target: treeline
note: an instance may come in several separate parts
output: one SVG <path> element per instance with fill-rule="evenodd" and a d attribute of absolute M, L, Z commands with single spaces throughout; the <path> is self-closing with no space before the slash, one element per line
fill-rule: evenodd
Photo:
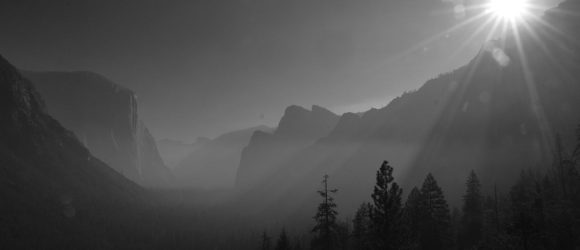
<path fill-rule="evenodd" d="M 328 188 L 328 175 L 323 178 L 323 189 L 318 191 L 322 200 L 314 217 L 315 225 L 312 230 L 309 244 L 297 239 L 294 243 L 289 241 L 288 235 L 283 230 L 276 242 L 271 243 L 267 234 L 263 232 L 261 250 L 274 249 L 278 250 L 295 249 L 354 249 L 361 250 L 384 249 L 555 249 L 580 249 L 580 176 L 578 172 L 580 153 L 580 129 L 578 139 L 578 146 L 570 152 L 565 151 L 557 138 L 553 167 L 541 175 L 530 170 L 522 171 L 517 181 L 506 194 L 499 194 L 495 187 L 490 187 L 491 193 L 484 194 L 477 174 L 473 171 L 466 177 L 462 208 L 451 210 L 443 191 L 432 174 L 428 174 L 420 187 L 412 188 L 403 203 L 403 191 L 393 177 L 393 169 L 386 160 L 381 165 L 376 174 L 376 183 L 371 195 L 371 201 L 361 204 L 352 221 L 338 221 L 337 205 L 332 195 L 338 190 Z"/>

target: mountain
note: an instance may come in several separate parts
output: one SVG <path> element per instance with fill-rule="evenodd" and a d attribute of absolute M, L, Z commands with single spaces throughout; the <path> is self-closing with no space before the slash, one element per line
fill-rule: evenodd
<path fill-rule="evenodd" d="M 181 161 L 173 170 L 178 186 L 183 187 L 191 187 L 211 189 L 214 188 L 230 188 L 234 186 L 236 174 L 242 150 L 248 143 L 252 134 L 259 133 L 265 133 L 273 129 L 265 126 L 259 126 L 231 132 L 222 135 L 212 140 L 205 142 Z"/>
<path fill-rule="evenodd" d="M 157 141 L 157 145 L 160 155 L 164 162 L 169 168 L 173 168 L 177 166 L 181 161 L 191 153 L 211 140 L 209 138 L 201 137 L 191 144 L 176 140 L 168 139 L 164 139 Z"/>
<path fill-rule="evenodd" d="M 272 133 L 258 131 L 253 134 L 247 146 L 243 149 L 236 180 L 236 187 L 243 189 L 247 189 L 252 187 L 259 183 L 264 179 L 277 171 L 277 165 L 285 161 L 300 149 L 310 144 L 314 143 L 317 139 L 327 135 L 338 122 L 339 116 L 321 107 L 314 105 L 310 111 L 300 106 L 291 106 L 286 109 L 282 117 L 276 130 Z"/>
<path fill-rule="evenodd" d="M 0 216 L 0 245 L 13 249 L 87 249 L 121 247 L 131 247 L 122 243 L 139 229 L 130 225 L 138 225 L 136 221 L 141 221 L 140 213 L 143 204 L 144 194 L 143 190 L 96 158 L 79 142 L 75 136 L 47 114 L 42 100 L 31 82 L 22 76 L 10 63 L 0 56 Z M 123 227 L 134 231 L 123 236 L 119 229 Z M 136 244 L 131 246 L 139 248 L 144 246 Z"/>
<path fill-rule="evenodd" d="M 570 147 L 574 141 L 574 131 L 580 120 L 580 41 L 580 4 L 576 1 L 566 1 L 557 8 L 550 10 L 538 21 L 528 21 L 529 29 L 524 26 L 518 27 L 518 36 L 512 35 L 502 40 L 489 41 L 467 65 L 429 80 L 420 88 L 396 98 L 383 108 L 370 110 L 361 115 L 344 113 L 330 133 L 320 138 L 313 144 L 294 150 L 291 156 L 262 168 L 275 168 L 275 172 L 261 178 L 261 184 L 241 195 L 235 206 L 246 208 L 265 220 L 285 218 L 290 224 L 308 223 L 307 218 L 317 203 L 316 191 L 324 174 L 330 174 L 330 186 L 340 189 L 335 198 L 343 214 L 352 214 L 359 204 L 370 199 L 376 171 L 383 160 L 388 160 L 394 167 L 396 181 L 403 185 L 405 193 L 417 184 L 431 171 L 453 204 L 458 203 L 464 190 L 464 179 L 473 168 L 479 175 L 485 192 L 497 185 L 501 191 L 516 179 L 521 170 L 531 168 L 542 172 L 551 166 L 555 139 L 558 133 L 566 146 Z M 255 148 L 251 162 L 266 162 L 272 159 L 269 147 Z M 269 137 L 258 134 L 256 140 L 266 141 Z"/>
<path fill-rule="evenodd" d="M 158 152 L 155 140 L 143 123 L 139 118 L 137 97 L 134 92 L 115 83 L 100 75 L 90 72 L 24 72 L 25 77 L 32 81 L 47 105 L 48 113 L 56 119 L 65 127 L 73 132 L 91 153 L 128 178 L 144 186 L 167 186 L 171 181 L 171 173 L 164 164 Z"/>

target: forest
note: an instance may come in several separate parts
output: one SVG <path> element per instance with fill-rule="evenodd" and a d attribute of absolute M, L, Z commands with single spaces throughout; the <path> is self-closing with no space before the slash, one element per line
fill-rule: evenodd
<path fill-rule="evenodd" d="M 580 176 L 578 172 L 580 152 L 580 126 L 577 131 L 577 146 L 571 150 L 567 150 L 562 147 L 558 137 L 556 141 L 553 164 L 542 173 L 531 170 L 522 170 L 520 176 L 508 192 L 499 192 L 496 187 L 486 188 L 493 192 L 484 193 L 477 175 L 473 170 L 465 180 L 465 189 L 460 208 L 449 206 L 443 191 L 432 174 L 428 174 L 422 184 L 405 194 L 392 175 L 394 168 L 385 160 L 376 173 L 376 184 L 370 195 L 371 200 L 361 205 L 351 221 L 338 220 L 337 206 L 340 202 L 334 200 L 333 195 L 338 189 L 329 188 L 330 176 L 324 175 L 322 183 L 323 188 L 318 192 L 322 200 L 313 219 L 315 225 L 309 234 L 292 238 L 283 228 L 278 235 L 269 236 L 267 232 L 263 232 L 259 249 L 291 250 L 295 249 L 434 249 L 577 249 L 580 245 Z"/>

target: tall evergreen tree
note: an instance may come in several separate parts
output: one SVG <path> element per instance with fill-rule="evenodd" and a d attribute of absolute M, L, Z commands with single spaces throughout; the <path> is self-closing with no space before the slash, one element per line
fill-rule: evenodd
<path fill-rule="evenodd" d="M 350 235 L 351 231 L 350 224 L 348 221 L 343 221 L 339 220 L 337 223 L 337 243 L 334 249 L 348 249 L 348 247 L 350 243 Z"/>
<path fill-rule="evenodd" d="M 422 196 L 421 206 L 422 216 L 420 228 L 420 236 L 419 236 L 421 248 L 426 249 L 431 249 L 435 250 L 442 249 L 449 249 L 452 241 L 450 233 L 450 214 L 449 207 L 441 189 L 431 173 L 429 173 L 424 182 L 421 189 L 421 198 Z"/>
<path fill-rule="evenodd" d="M 275 250 L 291 250 L 291 245 L 285 229 L 282 229 L 282 230 L 276 244 Z"/>
<path fill-rule="evenodd" d="M 572 152 L 572 159 L 575 164 L 574 164 L 575 166 L 579 163 L 580 159 L 580 124 L 579 124 L 576 130 L 576 139 L 577 143 L 573 151 Z"/>
<path fill-rule="evenodd" d="M 314 217 L 316 224 L 312 230 L 312 232 L 316 234 L 311 243 L 314 249 L 322 249 L 326 250 L 333 249 L 337 246 L 338 226 L 336 220 L 338 213 L 336 210 L 337 206 L 332 195 L 338 191 L 337 189 L 328 189 L 328 175 L 324 175 L 322 183 L 323 185 L 323 189 L 318 191 L 323 200 L 319 205 L 316 215 Z"/>
<path fill-rule="evenodd" d="M 262 240 L 261 249 L 264 250 L 270 250 L 271 240 L 269 236 L 267 234 L 265 230 L 262 235 Z"/>
<path fill-rule="evenodd" d="M 422 196 L 418 188 L 414 187 L 409 194 L 407 198 L 403 212 L 403 222 L 405 230 L 404 245 L 406 249 L 416 249 L 420 246 L 418 242 L 420 225 L 422 217 L 421 204 L 422 200 Z"/>
<path fill-rule="evenodd" d="M 460 239 L 459 236 L 461 232 L 461 223 L 462 215 L 461 211 L 457 207 L 453 207 L 451 211 L 450 228 L 450 233 L 452 241 L 451 244 L 455 246 Z"/>
<path fill-rule="evenodd" d="M 472 170 L 466 181 L 466 192 L 463 198 L 463 215 L 461 219 L 461 231 L 459 241 L 461 248 L 466 249 L 474 247 L 481 240 L 483 221 L 483 197 L 480 190 L 481 186 L 477 176 Z"/>
<path fill-rule="evenodd" d="M 300 238 L 296 237 L 295 240 L 294 247 L 293 245 L 293 250 L 301 250 L 302 248 L 302 246 Z"/>
<path fill-rule="evenodd" d="M 401 200 L 402 190 L 394 180 L 392 175 L 393 169 L 388 163 L 387 161 L 384 161 L 376 174 L 376 184 L 372 195 L 373 205 L 373 210 L 371 219 L 372 223 L 372 230 L 375 237 L 375 242 L 380 249 L 398 249 L 401 245 L 401 219 L 402 211 Z"/>
<path fill-rule="evenodd" d="M 578 187 L 577 183 L 580 182 L 580 175 L 578 172 L 577 168 L 580 152 L 580 141 L 576 148 L 569 154 L 567 153 L 562 144 L 561 138 L 557 134 L 556 137 L 554 156 L 554 160 L 556 181 L 559 185 L 561 190 L 560 191 L 562 198 L 568 200 L 572 200 L 577 199 L 577 197 L 580 193 L 580 187 Z"/>
<path fill-rule="evenodd" d="M 373 208 L 371 204 L 367 202 L 361 204 L 357 211 L 353 220 L 353 231 L 352 236 L 354 241 L 352 246 L 356 249 L 364 250 L 371 249 L 370 228 L 371 227 L 370 222 L 370 215 Z"/>
<path fill-rule="evenodd" d="M 534 206 L 533 206 L 537 196 L 535 188 L 536 182 L 534 174 L 530 171 L 522 171 L 519 179 L 515 185 L 510 189 L 510 198 L 512 209 L 511 213 L 512 221 L 511 226 L 513 235 L 520 239 L 519 247 L 523 249 L 530 249 L 532 244 L 534 234 L 537 234 L 538 230 L 537 230 Z M 559 189 L 562 191 L 565 189 Z"/>

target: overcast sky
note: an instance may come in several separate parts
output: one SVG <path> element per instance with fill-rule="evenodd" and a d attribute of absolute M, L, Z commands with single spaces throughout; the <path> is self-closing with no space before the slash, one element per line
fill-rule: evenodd
<path fill-rule="evenodd" d="M 0 3 L 0 53 L 19 68 L 29 70 L 85 70 L 97 72 L 122 85 L 134 90 L 139 96 L 141 116 L 156 138 L 173 138 L 191 142 L 198 136 L 212 137 L 231 130 L 262 124 L 276 125 L 286 106 L 293 104 L 309 107 L 315 103 L 338 113 L 384 106 L 393 98 L 408 90 L 416 89 L 427 80 L 466 63 L 475 55 L 485 40 L 485 32 L 471 40 L 467 39 L 483 20 L 451 32 L 443 32 L 475 14 L 457 15 L 453 10 L 461 0 L 195 0 L 179 1 L 157 0 L 73 1 L 47 0 L 43 1 L 7 0 Z M 541 0 L 542 5 L 555 5 L 559 0 Z"/>

